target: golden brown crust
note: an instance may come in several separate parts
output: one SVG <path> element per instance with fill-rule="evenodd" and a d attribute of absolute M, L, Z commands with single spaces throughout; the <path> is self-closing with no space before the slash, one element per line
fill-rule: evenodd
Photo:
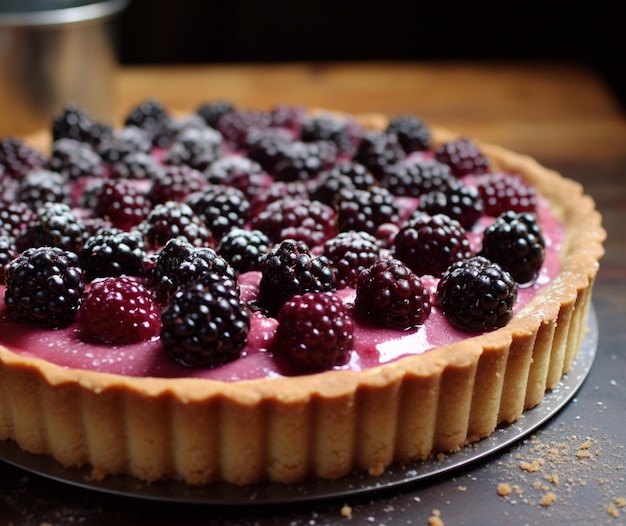
<path fill-rule="evenodd" d="M 292 482 L 308 477 L 338 478 L 356 469 L 379 475 L 391 462 L 406 462 L 456 450 L 493 432 L 499 423 L 516 421 L 523 411 L 540 403 L 547 389 L 553 389 L 570 368 L 584 334 L 593 281 L 597 272 L 605 233 L 592 199 L 584 194 L 581 186 L 525 157 L 493 145 L 480 144 L 495 166 L 518 171 L 549 199 L 556 214 L 566 225 L 561 274 L 527 308 L 502 329 L 362 372 L 336 371 L 303 377 L 223 383 L 208 380 L 136 378 L 62 368 L 44 361 L 17 355 L 0 346 L 0 439 L 13 439 L 26 451 L 52 455 L 65 466 L 92 465 L 94 477 L 125 473 L 147 480 L 175 477 L 192 485 L 220 480 L 239 485 L 265 480 Z M 379 128 L 387 122 L 381 115 L 367 115 L 360 121 Z M 440 143 L 455 137 L 448 131 L 434 130 L 434 140 Z"/>

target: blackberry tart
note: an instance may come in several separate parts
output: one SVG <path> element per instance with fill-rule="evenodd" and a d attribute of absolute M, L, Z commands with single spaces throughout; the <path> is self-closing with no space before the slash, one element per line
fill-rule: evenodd
<path fill-rule="evenodd" d="M 53 155 L 70 124 L 67 110 L 55 118 L 48 145 L 10 137 L 0 142 L 0 232 L 3 264 L 0 313 L 0 440 L 12 440 L 29 453 L 50 455 L 65 466 L 91 466 L 93 478 L 124 473 L 146 481 L 178 479 L 192 485 L 220 481 L 242 485 L 268 480 L 288 483 L 310 478 L 339 478 L 358 470 L 380 475 L 390 464 L 413 462 L 458 449 L 492 434 L 498 425 L 516 421 L 526 409 L 536 406 L 570 368 L 582 340 L 605 235 L 595 204 L 578 184 L 524 156 L 429 126 L 413 116 L 354 116 L 282 106 L 265 110 L 247 110 L 225 101 L 201 104 L 193 116 L 177 117 L 153 99 L 131 110 L 121 129 L 111 130 L 81 109 L 81 130 L 70 137 L 80 143 L 81 156 L 65 155 L 61 171 Z M 160 169 L 119 171 L 139 151 Z M 234 167 L 216 179 L 219 165 Z M 165 174 L 193 173 L 193 180 Z"/>

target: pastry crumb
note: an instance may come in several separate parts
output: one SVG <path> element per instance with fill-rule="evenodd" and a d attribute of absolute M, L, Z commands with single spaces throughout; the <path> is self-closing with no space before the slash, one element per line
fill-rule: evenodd
<path fill-rule="evenodd" d="M 348 505 L 343 505 L 340 511 L 341 516 L 345 518 L 351 518 L 352 516 L 352 507 Z"/>
<path fill-rule="evenodd" d="M 512 489 L 511 485 L 508 483 L 499 483 L 497 487 L 497 491 L 498 495 L 503 496 L 507 496 L 511 494 L 513 490 Z"/>
<path fill-rule="evenodd" d="M 607 506 L 607 511 L 608 515 L 614 518 L 616 518 L 620 516 L 620 512 L 618 508 L 615 504 L 612 503 Z"/>
<path fill-rule="evenodd" d="M 444 522 L 441 518 L 441 514 L 439 510 L 435 508 L 432 512 L 431 516 L 428 520 L 428 522 L 429 526 L 444 526 Z"/>
<path fill-rule="evenodd" d="M 530 462 L 524 461 L 520 462 L 520 468 L 525 471 L 530 472 L 536 472 L 540 470 L 542 465 L 543 465 L 543 461 L 540 459 Z"/>
<path fill-rule="evenodd" d="M 544 494 L 544 495 L 540 501 L 540 505 L 544 507 L 550 506 L 551 504 L 557 500 L 557 496 L 554 492 L 548 491 L 548 492 Z"/>

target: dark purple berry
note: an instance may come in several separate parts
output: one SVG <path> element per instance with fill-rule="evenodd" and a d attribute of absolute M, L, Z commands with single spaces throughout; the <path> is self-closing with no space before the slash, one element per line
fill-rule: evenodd
<path fill-rule="evenodd" d="M 458 180 L 451 183 L 446 189 L 433 191 L 421 197 L 418 206 L 419 211 L 424 212 L 430 215 L 444 214 L 456 220 L 466 229 L 470 229 L 483 214 L 484 207 L 482 199 L 476 187 L 467 185 Z"/>
<path fill-rule="evenodd" d="M 137 228 L 142 234 L 148 250 L 160 250 L 171 238 L 183 238 L 194 246 L 203 247 L 208 247 L 213 245 L 212 233 L 200 215 L 196 213 L 188 204 L 176 201 L 168 201 L 164 203 L 155 205 L 142 223 Z"/>
<path fill-rule="evenodd" d="M 13 137 L 7 137 L 0 140 L 0 166 L 4 167 L 5 172 L 4 176 L 19 180 L 23 178 L 27 173 L 33 170 L 44 167 L 47 161 L 47 157 L 39 150 L 25 143 L 21 138 Z"/>
<path fill-rule="evenodd" d="M 17 190 L 16 197 L 19 202 L 27 204 L 33 211 L 48 202 L 69 202 L 70 198 L 68 186 L 66 184 L 66 179 L 60 173 L 44 169 L 37 169 L 27 173 L 21 181 Z"/>
<path fill-rule="evenodd" d="M 84 267 L 86 280 L 91 281 L 99 277 L 119 276 L 123 275 L 134 276 L 142 276 L 144 272 L 144 261 L 147 256 L 145 245 L 141 233 L 137 231 L 126 232 L 115 228 L 101 230 L 88 238 L 79 254 L 82 267 Z"/>
<path fill-rule="evenodd" d="M 417 151 L 429 150 L 431 143 L 431 132 L 429 127 L 419 118 L 411 115 L 400 115 L 391 119 L 386 129 L 386 134 L 393 134 L 397 136 L 399 142 L 406 153 L 411 153 Z"/>
<path fill-rule="evenodd" d="M 396 135 L 392 134 L 388 134 L 380 131 L 368 131 L 359 144 L 355 153 L 353 159 L 366 167 L 377 179 L 381 179 L 394 165 L 402 161 L 406 155 Z"/>
<path fill-rule="evenodd" d="M 219 256 L 212 248 L 196 247 L 184 239 L 178 238 L 171 238 L 157 254 L 155 262 L 148 281 L 156 290 L 159 298 L 167 298 L 179 287 L 200 278 L 209 271 L 217 272 L 234 279 L 236 275 L 234 270 L 225 259 Z"/>
<path fill-rule="evenodd" d="M 162 326 L 160 337 L 164 350 L 169 357 L 187 366 L 206 366 L 211 367 L 226 363 L 240 357 L 242 350 L 245 346 L 250 328 L 250 316 L 247 306 L 241 301 L 238 288 L 235 280 L 218 272 L 209 271 L 202 278 L 180 287 L 173 295 L 161 314 Z"/>
<path fill-rule="evenodd" d="M 221 238 L 217 251 L 220 256 L 226 259 L 229 263 L 238 273 L 242 273 L 250 271 L 257 271 L 261 269 L 261 258 L 269 251 L 272 246 L 270 239 L 262 232 L 258 230 L 249 230 L 242 228 L 234 227 Z"/>
<path fill-rule="evenodd" d="M 286 239 L 271 249 L 261 260 L 262 277 L 260 282 L 259 299 L 260 304 L 270 315 L 275 316 L 286 301 L 296 295 L 300 295 L 308 292 L 320 292 L 333 291 L 335 287 L 335 273 L 329 260 L 324 256 L 313 256 L 305 243 L 291 239 Z"/>
<path fill-rule="evenodd" d="M 455 179 L 448 166 L 433 159 L 411 159 L 411 161 L 397 164 L 390 169 L 381 179 L 381 185 L 389 190 L 393 195 L 400 196 L 417 197 L 435 191 L 443 191 L 447 190 Z"/>
<path fill-rule="evenodd" d="M 398 222 L 399 206 L 387 189 L 380 187 L 372 187 L 368 190 L 352 189 L 340 189 L 335 205 L 337 212 L 337 222 L 339 231 L 347 231 L 351 230 L 362 231 L 374 234 L 380 226 L 386 223 L 394 223 Z"/>
<path fill-rule="evenodd" d="M 337 289 L 348 287 L 356 287 L 358 277 L 361 271 L 371 266 L 380 256 L 380 249 L 376 237 L 365 232 L 359 231 L 347 231 L 339 233 L 337 236 L 328 240 L 324 245 L 324 250 L 323 254 L 330 260 L 336 271 Z"/>
<path fill-rule="evenodd" d="M 480 255 L 499 265 L 510 273 L 515 281 L 522 284 L 531 282 L 536 279 L 545 259 L 545 241 L 535 215 L 531 213 L 519 213 L 508 211 L 499 216 L 485 231 L 483 237 L 483 243 Z"/>
<path fill-rule="evenodd" d="M 197 216 L 201 218 L 212 234 L 215 240 L 219 241 L 228 231 L 235 227 L 243 227 L 249 219 L 250 211 L 250 204 L 244 193 L 236 188 L 226 185 L 218 185 L 214 184 L 208 186 L 202 191 L 189 195 L 185 201 Z"/>
<path fill-rule="evenodd" d="M 163 167 L 160 171 L 158 177 L 154 178 L 149 193 L 151 202 L 155 205 L 164 203 L 168 201 L 183 201 L 188 195 L 202 190 L 206 188 L 208 184 L 203 173 L 186 165 L 169 165 Z"/>
<path fill-rule="evenodd" d="M 440 214 L 432 216 L 422 213 L 413 215 L 410 221 L 398 231 L 394 238 L 394 257 L 402 261 L 420 276 L 427 274 L 438 277 L 454 262 L 467 259 L 472 255 L 469 241 L 465 229 L 455 220 L 446 215 Z"/>
<path fill-rule="evenodd" d="M 357 313 L 365 319 L 377 325 L 400 330 L 412 329 L 422 325 L 430 314 L 431 308 L 430 295 L 428 290 L 422 283 L 419 277 L 400 261 L 393 259 L 380 259 L 371 266 L 360 273 L 357 282 L 355 306 Z"/>
<path fill-rule="evenodd" d="M 197 108 L 196 113 L 205 121 L 207 125 L 216 128 L 220 119 L 222 116 L 235 110 L 235 106 L 232 102 L 225 100 L 217 100 L 215 101 L 203 103 Z"/>
<path fill-rule="evenodd" d="M 105 168 L 101 157 L 88 143 L 66 138 L 55 141 L 52 145 L 52 152 L 46 167 L 48 169 L 55 172 L 61 173 L 66 179 L 73 180 L 86 176 L 101 177 L 105 175 Z"/>
<path fill-rule="evenodd" d="M 265 233 L 273 243 L 277 243 L 284 239 L 289 238 L 303 241 L 311 248 L 320 246 L 337 233 L 334 209 L 320 202 L 304 199 L 284 198 L 271 203 L 251 221 L 251 226 Z"/>
<path fill-rule="evenodd" d="M 27 249 L 5 267 L 5 277 L 6 287 L 4 299 L 8 315 L 17 322 L 55 328 L 65 326 L 72 322 L 80 305 L 84 287 L 83 273 L 77 254 L 55 247 L 46 246 Z"/>
<path fill-rule="evenodd" d="M 462 330 L 472 332 L 482 332 L 505 326 L 513 316 L 513 310 L 517 297 L 517 287 L 511 275 L 496 264 L 481 256 L 475 257 L 453 264 L 444 273 L 438 285 L 437 292 L 437 304 L 449 321 L 454 325 Z"/>
<path fill-rule="evenodd" d="M 34 217 L 16 236 L 16 245 L 20 253 L 28 248 L 43 246 L 47 245 L 78 253 L 82 248 L 88 236 L 86 228 L 68 205 L 63 203 L 48 202 L 38 208 Z"/>

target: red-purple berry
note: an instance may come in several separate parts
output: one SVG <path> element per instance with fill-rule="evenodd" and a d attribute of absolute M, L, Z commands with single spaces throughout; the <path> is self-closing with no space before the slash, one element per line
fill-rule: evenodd
<path fill-rule="evenodd" d="M 442 144 L 435 149 L 435 157 L 438 161 L 449 165 L 453 174 L 459 178 L 470 174 L 479 175 L 489 172 L 490 160 L 481 151 L 474 141 L 468 138 L 464 137 Z"/>
<path fill-rule="evenodd" d="M 138 281 L 130 277 L 122 276 L 118 277 L 108 277 L 93 281 L 83 300 L 80 310 L 80 323 L 81 329 L 87 338 L 106 343 L 120 345 L 149 340 L 159 335 L 161 325 L 159 308 L 153 297 L 152 292 Z"/>
<path fill-rule="evenodd" d="M 271 348 L 274 357 L 286 372 L 303 373 L 321 372 L 346 363 L 353 347 L 354 321 L 347 308 L 339 298 L 331 293 L 318 292 L 294 296 L 282 306 L 277 317 L 278 324 Z"/>
<path fill-rule="evenodd" d="M 521 176 L 499 172 L 498 173 L 488 174 L 482 177 L 478 180 L 477 187 L 483 201 L 485 214 L 496 217 L 509 210 L 517 212 L 535 212 L 537 201 L 537 195 L 534 187 L 522 180 Z"/>

